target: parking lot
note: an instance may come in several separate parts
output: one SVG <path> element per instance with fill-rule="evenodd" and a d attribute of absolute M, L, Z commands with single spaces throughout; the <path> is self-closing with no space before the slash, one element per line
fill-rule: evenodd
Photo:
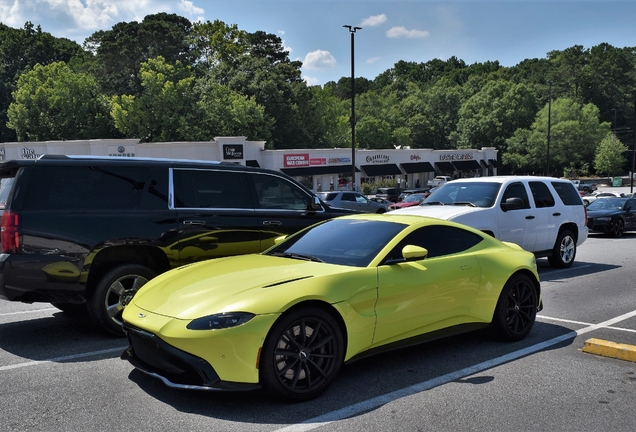
<path fill-rule="evenodd" d="M 134 370 L 130 364 L 119 359 L 126 340 L 103 336 L 95 331 L 87 319 L 67 317 L 49 305 L 0 302 L 0 378 L 3 391 L 0 397 L 0 420 L 5 430 L 178 430 L 255 431 L 360 430 L 375 431 L 450 430 L 635 430 L 636 363 L 583 352 L 585 341 L 593 338 L 636 346 L 636 294 L 633 265 L 636 254 L 636 233 L 627 233 L 617 240 L 594 234 L 580 248 L 573 267 L 555 271 L 544 259 L 538 260 L 545 306 L 528 338 L 513 344 L 497 342 L 488 329 L 368 358 L 345 367 L 336 382 L 324 395 L 309 403 L 287 404 L 275 401 L 260 391 L 245 393 L 216 393 L 169 390 L 160 382 Z"/>

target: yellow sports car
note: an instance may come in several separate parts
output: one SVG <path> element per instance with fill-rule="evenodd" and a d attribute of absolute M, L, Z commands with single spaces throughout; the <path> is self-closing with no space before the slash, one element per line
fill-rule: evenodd
<path fill-rule="evenodd" d="M 432 218 L 387 213 L 345 216 L 320 223 L 289 237 L 263 253 L 216 259 L 180 267 L 154 278 L 140 289 L 123 313 L 124 326 L 130 345 L 121 356 L 139 369 L 162 380 L 169 387 L 214 390 L 241 390 L 263 387 L 283 399 L 304 400 L 316 397 L 332 383 L 343 364 L 378 351 L 416 343 L 490 325 L 506 340 L 521 340 L 530 332 L 541 305 L 540 284 L 534 256 L 514 244 L 501 242 L 479 231 L 463 225 Z"/>

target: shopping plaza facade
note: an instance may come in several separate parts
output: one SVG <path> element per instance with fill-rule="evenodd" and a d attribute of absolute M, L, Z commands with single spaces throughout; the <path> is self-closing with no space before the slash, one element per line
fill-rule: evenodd
<path fill-rule="evenodd" d="M 265 141 L 248 141 L 243 137 L 216 137 L 213 141 L 193 142 L 140 143 L 138 139 L 112 139 L 0 143 L 0 160 L 34 159 L 44 154 L 128 157 L 144 157 L 228 162 L 280 171 L 296 179 L 315 192 L 325 190 L 351 190 L 352 175 L 355 168 L 354 188 L 359 190 L 360 183 L 373 183 L 384 178 L 396 179 L 399 186 L 413 188 L 423 186 L 437 175 L 447 175 L 455 178 L 497 175 L 497 151 L 493 146 L 476 149 L 441 150 L 404 148 L 396 149 L 357 149 L 354 155 L 350 148 L 265 150 Z"/>

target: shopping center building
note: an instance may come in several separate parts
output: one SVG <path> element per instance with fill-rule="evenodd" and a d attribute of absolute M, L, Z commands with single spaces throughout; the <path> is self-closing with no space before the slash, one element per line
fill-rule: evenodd
<path fill-rule="evenodd" d="M 148 157 L 229 162 L 281 171 L 295 178 L 314 191 L 331 190 L 351 190 L 352 175 L 355 167 L 354 187 L 358 190 L 361 183 L 373 183 L 383 178 L 395 179 L 400 186 L 412 188 L 423 186 L 436 175 L 447 175 L 455 178 L 496 175 L 498 151 L 493 147 L 484 147 L 478 149 L 441 150 L 404 148 L 396 149 L 357 149 L 354 156 L 350 148 L 265 150 L 265 141 L 248 141 L 243 137 L 216 137 L 213 141 L 190 142 L 139 143 L 139 139 L 112 139 L 0 143 L 0 160 L 34 159 L 44 154 L 131 157 Z"/>

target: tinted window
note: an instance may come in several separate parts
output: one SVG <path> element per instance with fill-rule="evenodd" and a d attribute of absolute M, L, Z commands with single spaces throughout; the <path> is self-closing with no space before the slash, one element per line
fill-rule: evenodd
<path fill-rule="evenodd" d="M 356 201 L 356 197 L 354 194 L 350 193 L 343 193 L 342 198 L 341 196 L 341 201 L 347 201 L 354 202 Z"/>
<path fill-rule="evenodd" d="M 482 241 L 482 237 L 474 233 L 459 228 L 447 226 L 428 226 L 412 232 L 402 240 L 391 252 L 386 259 L 402 259 L 402 249 L 407 245 L 413 245 L 422 247 L 428 250 L 427 258 L 431 258 L 441 256 L 459 253 L 467 250 L 471 248 Z"/>
<path fill-rule="evenodd" d="M 529 185 L 537 208 L 553 207 L 555 205 L 555 201 L 548 187 L 545 183 L 541 182 L 534 182 L 530 181 Z"/>
<path fill-rule="evenodd" d="M 105 167 L 93 166 L 91 167 L 39 167 L 31 170 L 28 191 L 24 198 L 24 205 L 26 209 L 38 210 L 47 209 L 58 210 L 65 209 L 131 209 L 137 206 L 146 182 L 151 174 L 149 168 L 129 167 Z"/>
<path fill-rule="evenodd" d="M 264 209 L 306 210 L 310 203 L 311 197 L 294 184 L 282 178 L 271 175 L 259 174 L 254 174 L 250 176 L 253 179 L 257 198 L 257 207 Z"/>
<path fill-rule="evenodd" d="M 338 195 L 338 193 L 318 193 L 318 196 L 324 201 L 333 201 Z"/>
<path fill-rule="evenodd" d="M 175 206 L 186 208 L 251 208 L 250 202 L 242 184 L 242 173 L 229 171 L 174 169 Z"/>
<path fill-rule="evenodd" d="M 306 258 L 313 257 L 328 263 L 362 267 L 367 266 L 371 261 L 390 240 L 407 226 L 395 222 L 343 219 L 336 218 L 313 227 L 293 236 L 269 251 L 267 255 L 297 254 Z"/>
<path fill-rule="evenodd" d="M 0 210 L 4 209 L 8 199 L 10 190 L 14 180 L 14 178 L 9 177 L 0 179 Z"/>
<path fill-rule="evenodd" d="M 530 208 L 529 202 L 529 198 L 525 186 L 520 182 L 515 182 L 508 185 L 503 195 L 502 202 L 506 202 L 507 199 L 512 198 L 519 198 L 523 200 L 524 206 L 523 208 Z"/>
<path fill-rule="evenodd" d="M 562 201 L 564 205 L 583 205 L 581 197 L 579 193 L 575 187 L 571 182 L 560 182 L 554 181 L 550 183 L 556 191 Z"/>

